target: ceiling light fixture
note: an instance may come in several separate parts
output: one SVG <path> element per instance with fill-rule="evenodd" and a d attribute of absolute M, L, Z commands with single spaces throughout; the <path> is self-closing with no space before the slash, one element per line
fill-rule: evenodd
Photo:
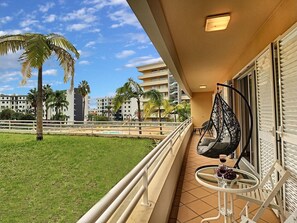
<path fill-rule="evenodd" d="M 205 29 L 206 32 L 217 31 L 221 30 L 225 30 L 227 27 L 230 20 L 230 13 L 224 13 L 226 14 L 221 14 L 217 15 L 207 16 L 206 20 Z"/>
<path fill-rule="evenodd" d="M 199 89 L 200 87 L 200 89 L 204 89 L 208 86 L 204 85 L 200 85 Z"/>

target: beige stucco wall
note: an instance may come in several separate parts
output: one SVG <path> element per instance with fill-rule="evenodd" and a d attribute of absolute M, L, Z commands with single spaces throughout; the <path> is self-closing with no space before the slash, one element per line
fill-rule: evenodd
<path fill-rule="evenodd" d="M 191 114 L 193 121 L 194 127 L 200 127 L 202 123 L 208 120 L 209 120 L 210 115 L 212 107 L 212 98 L 213 92 L 203 92 L 199 93 L 193 93 L 191 100 Z"/>
<path fill-rule="evenodd" d="M 237 61 L 224 76 L 221 80 L 217 80 L 223 83 L 224 81 L 229 80 L 242 70 L 262 51 L 271 43 L 275 41 L 278 37 L 284 33 L 292 26 L 297 22 L 297 0 L 283 0 L 282 2 L 267 21 L 255 35 L 253 39 L 250 43 L 246 48 L 242 55 L 239 57 Z"/>

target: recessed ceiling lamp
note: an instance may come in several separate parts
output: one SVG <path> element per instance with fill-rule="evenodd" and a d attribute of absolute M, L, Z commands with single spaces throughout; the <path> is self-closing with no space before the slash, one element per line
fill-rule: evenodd
<path fill-rule="evenodd" d="M 199 88 L 202 89 L 206 89 L 207 86 L 205 85 L 200 85 Z"/>
<path fill-rule="evenodd" d="M 217 15 L 209 16 L 206 18 L 205 31 L 208 32 L 214 31 L 225 30 L 227 27 L 230 20 L 230 13 L 224 13 L 226 14 L 221 14 Z"/>

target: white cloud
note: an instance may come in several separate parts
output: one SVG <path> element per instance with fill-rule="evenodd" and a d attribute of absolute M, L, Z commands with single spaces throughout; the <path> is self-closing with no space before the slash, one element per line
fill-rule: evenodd
<path fill-rule="evenodd" d="M 0 92 L 2 93 L 9 90 L 13 90 L 15 89 L 11 86 L 9 85 L 5 85 L 0 87 Z"/>
<path fill-rule="evenodd" d="M 43 71 L 43 75 L 46 75 L 53 76 L 57 75 L 57 70 L 55 69 L 50 69 Z"/>
<path fill-rule="evenodd" d="M 9 71 L 11 72 L 0 73 L 0 83 L 4 83 L 12 81 L 17 80 L 20 78 L 21 74 L 21 72 L 19 71 Z"/>
<path fill-rule="evenodd" d="M 120 6 L 129 7 L 129 6 L 126 0 L 86 0 L 82 3 L 87 4 L 93 4 L 96 9 L 101 9 L 107 6 Z"/>
<path fill-rule="evenodd" d="M 14 69 L 21 69 L 21 65 L 19 61 L 18 60 L 22 52 L 23 51 L 17 51 L 16 53 L 12 53 L 10 52 L 6 55 L 1 56 L 0 63 L 0 72 L 1 70 Z M 0 34 L 1 36 L 1 32 L 0 30 Z"/>
<path fill-rule="evenodd" d="M 118 58 L 125 58 L 130 56 L 136 53 L 134 52 L 136 51 L 130 50 L 124 50 L 124 51 L 117 53 L 116 56 Z"/>
<path fill-rule="evenodd" d="M 112 28 L 116 28 L 121 27 L 125 25 L 129 25 L 134 26 L 138 28 L 141 28 L 141 26 L 136 17 L 134 14 L 122 9 L 109 14 L 108 16 L 112 21 L 117 22 L 110 27 Z"/>
<path fill-rule="evenodd" d="M 26 19 L 20 22 L 20 26 L 22 27 L 26 27 L 38 24 L 39 23 L 38 20 L 36 20 L 28 18 L 29 19 Z"/>
<path fill-rule="evenodd" d="M 2 7 L 7 7 L 8 5 L 9 4 L 5 2 L 1 2 L 0 5 Z"/>
<path fill-rule="evenodd" d="M 129 61 L 127 65 L 126 63 L 125 67 L 131 68 L 132 67 L 136 67 L 148 64 L 160 62 L 162 61 L 161 57 L 155 58 L 154 58 L 151 56 L 145 56 L 141 57 L 135 58 Z"/>
<path fill-rule="evenodd" d="M 76 23 L 78 24 L 73 24 L 68 26 L 66 29 L 69 31 L 79 31 L 87 28 L 91 26 L 90 25 L 82 23 Z"/>
<path fill-rule="evenodd" d="M 92 8 L 82 8 L 80 9 L 67 14 L 60 19 L 63 21 L 67 21 L 80 20 L 85 22 L 83 23 L 90 23 L 94 22 L 97 18 L 94 14 L 96 10 Z"/>
<path fill-rule="evenodd" d="M 55 6 L 55 3 L 51 2 L 48 2 L 44 5 L 40 5 L 38 6 L 39 10 L 40 11 L 44 13 L 45 12 L 46 12 L 51 8 Z"/>
<path fill-rule="evenodd" d="M 87 47 L 91 47 L 95 45 L 97 43 L 94 41 L 90 41 L 84 46 Z"/>
<path fill-rule="evenodd" d="M 51 15 L 44 16 L 44 22 L 49 23 L 54 22 L 56 20 L 57 16 L 54 14 L 49 14 Z"/>
<path fill-rule="evenodd" d="M 91 63 L 89 61 L 83 60 L 84 61 L 79 61 L 79 64 L 82 65 L 87 65 Z"/>
<path fill-rule="evenodd" d="M 88 32 L 94 33 L 97 33 L 101 31 L 100 29 L 96 28 L 93 29 Z"/>
<path fill-rule="evenodd" d="M 131 33 L 127 34 L 127 35 L 131 43 L 135 43 L 135 42 L 143 44 L 146 44 L 150 42 L 150 40 L 146 34 L 142 33 Z"/>
<path fill-rule="evenodd" d="M 0 35 L 5 35 L 10 34 L 14 35 L 15 34 L 20 34 L 24 32 L 25 31 L 17 29 L 15 30 L 4 30 L 6 31 L 0 30 Z M 1 60 L 0 62 L 1 64 Z"/>
<path fill-rule="evenodd" d="M 12 20 L 12 17 L 8 16 L 6 16 L 1 18 L 0 19 L 0 23 L 4 24 Z"/>

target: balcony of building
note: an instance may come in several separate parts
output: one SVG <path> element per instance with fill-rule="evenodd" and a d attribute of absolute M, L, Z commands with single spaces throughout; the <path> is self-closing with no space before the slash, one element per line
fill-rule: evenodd
<path fill-rule="evenodd" d="M 145 73 L 142 75 L 138 76 L 138 79 L 143 80 L 150 78 L 160 77 L 164 76 L 168 76 L 169 71 L 167 70 L 161 70 L 156 72 L 150 73 Z"/>
<path fill-rule="evenodd" d="M 193 178 L 196 167 L 218 161 L 199 157 L 194 151 L 197 141 L 196 135 L 191 138 L 193 127 L 199 127 L 204 121 L 208 120 L 212 109 L 213 98 L 217 90 L 216 82 L 231 84 L 243 93 L 252 109 L 253 117 L 249 117 L 246 108 L 240 98 L 230 91 L 223 89 L 218 90 L 237 116 L 241 126 L 242 134 L 242 141 L 247 140 L 247 133 L 252 120 L 254 124 L 253 132 L 248 152 L 242 160 L 243 167 L 263 179 L 269 168 L 275 160 L 279 160 L 282 166 L 292 174 L 290 178 L 283 188 L 283 194 L 284 206 L 287 216 L 297 209 L 297 160 L 296 156 L 297 146 L 296 102 L 297 64 L 297 4 L 296 0 L 230 1 L 226 0 L 216 1 L 193 0 L 188 1 L 170 0 L 128 0 L 129 4 L 161 56 L 163 60 L 183 91 L 190 97 L 192 122 L 180 135 L 176 145 L 164 150 L 166 157 L 156 165 L 161 167 L 155 172 L 147 171 L 144 164 L 138 171 L 143 179 L 144 185 L 128 199 L 134 204 L 125 209 L 121 216 L 129 222 L 198 222 L 203 218 L 214 214 L 216 208 L 215 193 L 199 185 Z M 216 17 L 221 17 L 223 13 L 231 19 L 226 29 L 212 33 L 206 28 L 207 20 Z M 268 210 L 258 222 L 279 222 L 274 213 Z M 235 221 L 239 219 L 239 211 L 243 204 L 236 198 L 234 204 Z M 108 204 L 113 207 L 107 211 L 101 219 L 113 215 L 117 215 L 116 204 Z M 188 155 L 187 162 L 182 164 L 186 148 L 188 148 Z M 162 141 L 162 145 L 171 145 L 169 139 Z M 146 173 L 152 173 L 157 175 L 152 179 Z M 242 149 L 242 143 L 238 148 L 237 157 Z M 180 171 L 186 174 L 178 178 Z M 254 213 L 255 208 L 251 208 L 249 212 Z M 115 197 L 123 196 L 115 193 Z M 176 193 L 177 200 L 173 199 Z"/>

